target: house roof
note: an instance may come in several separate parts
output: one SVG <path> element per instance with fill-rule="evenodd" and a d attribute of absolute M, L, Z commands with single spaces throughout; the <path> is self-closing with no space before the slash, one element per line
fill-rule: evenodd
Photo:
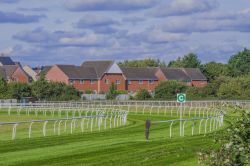
<path fill-rule="evenodd" d="M 157 77 L 155 76 L 156 68 L 144 68 L 128 67 L 122 67 L 121 69 L 123 73 L 127 80 L 157 80 Z"/>
<path fill-rule="evenodd" d="M 1 77 L 6 80 L 7 79 L 5 70 L 1 65 L 0 68 L 0 77 Z"/>
<path fill-rule="evenodd" d="M 11 78 L 12 74 L 16 71 L 19 66 L 15 65 L 4 65 L 3 67 L 5 71 L 7 79 L 8 77 Z"/>
<path fill-rule="evenodd" d="M 207 80 L 207 79 L 200 70 L 201 69 L 195 68 L 184 68 L 183 71 L 189 76 L 191 80 Z"/>
<path fill-rule="evenodd" d="M 73 65 L 57 65 L 69 78 L 70 79 L 97 79 L 97 74 L 94 68 L 92 67 L 75 66 Z"/>
<path fill-rule="evenodd" d="M 45 73 L 45 74 L 53 67 L 51 66 L 43 66 L 41 69 L 41 71 Z"/>
<path fill-rule="evenodd" d="M 198 80 L 207 80 L 207 79 L 198 68 L 161 68 L 161 70 L 164 74 L 167 79 L 170 80 L 175 80 L 189 82 L 187 81 Z"/>
<path fill-rule="evenodd" d="M 3 65 L 15 65 L 15 64 L 10 57 L 4 56 L 0 56 L 0 63 Z"/>
<path fill-rule="evenodd" d="M 175 80 L 182 81 L 186 82 L 191 81 L 190 78 L 182 69 L 178 68 L 161 68 L 161 69 L 165 76 L 168 80 Z"/>
<path fill-rule="evenodd" d="M 106 60 L 102 60 L 100 61 L 87 61 L 83 62 L 81 66 L 84 67 L 90 67 L 95 69 L 96 71 L 97 76 L 98 78 L 102 77 L 105 72 L 107 72 L 107 70 L 111 67 L 114 62 L 115 61 L 108 61 L 110 60 L 104 61 Z"/>

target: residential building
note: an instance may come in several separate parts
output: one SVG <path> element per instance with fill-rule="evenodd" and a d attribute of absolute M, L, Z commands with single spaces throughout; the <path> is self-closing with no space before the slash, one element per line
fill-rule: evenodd
<path fill-rule="evenodd" d="M 126 67 L 122 67 L 121 69 L 126 80 L 126 85 L 125 90 L 127 90 L 129 92 L 133 93 L 141 89 L 145 89 L 149 91 L 149 92 L 153 92 L 158 84 L 158 79 L 155 74 L 157 70 L 157 68 L 144 68 Z"/>
<path fill-rule="evenodd" d="M 157 72 L 156 70 L 156 75 L 159 80 L 161 81 L 166 80 L 175 80 L 186 83 L 188 86 L 203 87 L 207 85 L 207 80 L 206 78 L 199 69 L 195 68 L 158 68 Z"/>

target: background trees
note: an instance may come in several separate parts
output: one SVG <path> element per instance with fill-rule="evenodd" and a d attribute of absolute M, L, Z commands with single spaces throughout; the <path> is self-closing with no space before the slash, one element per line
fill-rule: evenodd
<path fill-rule="evenodd" d="M 175 81 L 163 81 L 156 87 L 155 92 L 155 99 L 166 100 L 171 99 L 175 99 L 176 97 L 176 93 L 178 93 L 185 92 L 185 91 L 187 87 L 182 83 Z"/>
<path fill-rule="evenodd" d="M 229 65 L 225 64 L 214 62 L 209 62 L 209 63 L 202 65 L 202 69 L 203 73 L 207 78 L 210 82 L 221 76 L 225 76 L 229 75 L 229 71 L 228 66 Z"/>
<path fill-rule="evenodd" d="M 201 66 L 201 62 L 198 58 L 196 54 L 192 53 L 190 53 L 181 58 L 180 57 L 176 60 L 174 61 L 170 61 L 168 65 L 168 67 L 172 67 L 179 68 L 179 67 L 184 68 L 200 68 Z"/>
<path fill-rule="evenodd" d="M 250 50 L 248 49 L 244 49 L 244 50 L 234 55 L 229 59 L 228 63 L 231 76 L 236 76 L 248 74 L 250 73 Z"/>
<path fill-rule="evenodd" d="M 117 63 L 120 65 L 118 66 L 125 67 L 164 67 L 167 65 L 163 62 L 162 62 L 158 59 L 154 59 L 148 58 L 150 59 L 138 60 L 126 60 L 122 62 Z"/>

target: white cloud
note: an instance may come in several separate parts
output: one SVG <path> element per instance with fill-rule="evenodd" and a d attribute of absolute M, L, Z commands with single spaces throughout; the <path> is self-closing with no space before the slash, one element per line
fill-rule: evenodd
<path fill-rule="evenodd" d="M 173 1 L 169 4 L 167 1 L 163 4 L 158 6 L 158 7 L 151 9 L 153 10 L 149 13 L 152 15 L 156 17 L 176 16 L 184 15 L 188 15 L 196 13 L 200 13 L 210 11 L 218 7 L 218 2 L 215 0 L 171 0 Z"/>
<path fill-rule="evenodd" d="M 155 5 L 159 0 L 67 0 L 65 3 L 65 7 L 70 10 L 73 11 L 80 11 L 99 10 L 110 10 L 119 11 L 119 10 L 123 11 L 130 10 L 135 10 L 149 8 Z"/>

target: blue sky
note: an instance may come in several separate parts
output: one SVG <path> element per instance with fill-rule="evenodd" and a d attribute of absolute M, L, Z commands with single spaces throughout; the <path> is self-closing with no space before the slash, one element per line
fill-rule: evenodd
<path fill-rule="evenodd" d="M 203 62 L 213 61 L 226 62 L 230 56 L 245 48 L 250 48 L 250 0 L 136 0 L 45 0 L 41 1 L 35 0 L 0 0 L 0 53 L 11 56 L 13 59 L 32 66 L 40 65 L 59 64 L 74 64 L 79 65 L 82 61 L 87 60 L 113 59 L 118 61 L 125 60 L 149 58 L 157 58 L 166 62 L 173 60 L 190 52 L 196 53 Z"/>

